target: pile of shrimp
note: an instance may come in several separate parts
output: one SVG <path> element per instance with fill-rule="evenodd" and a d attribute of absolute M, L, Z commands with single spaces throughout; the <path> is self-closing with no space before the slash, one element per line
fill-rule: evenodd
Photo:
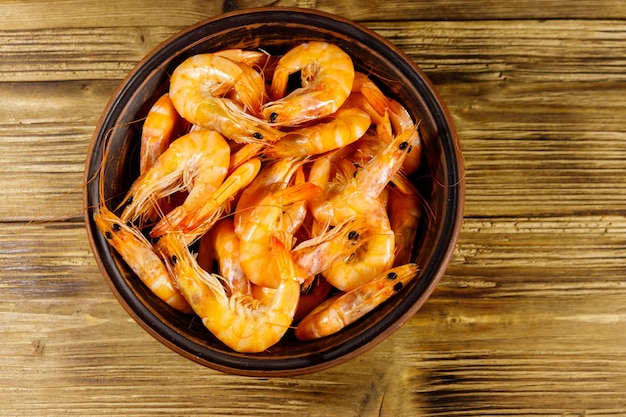
<path fill-rule="evenodd" d="M 93 215 L 98 228 L 131 269 L 162 300 L 178 311 L 198 315 L 207 329 L 228 347 L 239 352 L 260 352 L 272 347 L 291 329 L 297 339 L 304 341 L 332 335 L 365 315 L 398 292 L 417 275 L 418 266 L 410 261 L 421 212 L 418 193 L 406 176 L 418 169 L 421 146 L 417 123 L 400 103 L 384 94 L 370 77 L 356 70 L 351 57 L 333 43 L 305 42 L 278 56 L 251 50 L 226 50 L 192 56 L 177 66 L 171 75 L 169 90 L 153 105 L 142 125 L 139 173 L 120 206 L 110 211 L 102 202 Z"/>

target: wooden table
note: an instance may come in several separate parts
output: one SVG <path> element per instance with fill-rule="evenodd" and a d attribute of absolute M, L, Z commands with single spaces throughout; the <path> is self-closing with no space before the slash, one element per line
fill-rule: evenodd
<path fill-rule="evenodd" d="M 467 194 L 464 224 L 454 259 L 434 295 L 412 320 L 386 341 L 356 359 L 326 371 L 295 378 L 266 379 L 231 376 L 207 369 L 179 356 L 150 337 L 122 309 L 102 279 L 89 248 L 83 222 L 81 196 L 85 156 L 96 121 L 119 82 L 147 52 L 180 29 L 226 10 L 272 3 L 260 0 L 40 1 L 0 1 L 0 416 L 176 415 L 251 416 L 439 416 L 504 415 L 605 416 L 626 414 L 626 43 L 626 4 L 620 0 L 581 1 L 403 0 L 388 1 L 280 0 L 273 5 L 312 7 L 359 21 L 393 41 L 421 66 L 440 91 L 456 123 L 467 166 Z"/>

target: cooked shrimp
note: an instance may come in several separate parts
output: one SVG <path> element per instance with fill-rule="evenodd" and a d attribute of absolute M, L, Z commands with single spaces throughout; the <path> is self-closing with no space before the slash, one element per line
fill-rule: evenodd
<path fill-rule="evenodd" d="M 299 156 L 316 155 L 345 146 L 358 140 L 367 130 L 372 122 L 367 113 L 357 108 L 342 108 L 327 118 L 331 119 L 309 126 L 303 127 L 288 133 L 281 139 L 269 146 L 266 155 L 271 158 L 281 158 Z"/>
<path fill-rule="evenodd" d="M 407 130 L 411 130 L 415 124 L 415 122 L 410 114 L 406 108 L 395 99 L 389 99 L 389 115 L 394 131 L 396 135 L 402 132 Z"/>
<path fill-rule="evenodd" d="M 173 106 L 167 93 L 159 98 L 151 108 L 142 126 L 141 142 L 139 158 L 140 174 L 143 174 L 150 169 L 158 158 L 181 133 L 188 128 L 188 123 L 181 117 Z M 168 197 L 156 203 L 160 207 L 157 209 L 150 209 L 146 216 L 151 220 L 155 220 L 161 212 L 168 212 L 174 207 Z"/>
<path fill-rule="evenodd" d="M 184 122 L 174 107 L 168 94 L 166 93 L 157 100 L 150 110 L 142 126 L 142 130 L 140 152 L 140 174 L 147 172 L 152 166 L 156 160 L 169 146 L 171 141 L 176 137 Z"/>
<path fill-rule="evenodd" d="M 294 315 L 294 322 L 297 323 L 325 300 L 332 289 L 332 285 L 325 280 L 322 276 L 317 276 L 310 285 L 301 292 L 300 298 L 297 309 Z"/>
<path fill-rule="evenodd" d="M 247 295 L 236 292 L 228 294 L 217 275 L 209 273 L 200 268 L 184 242 L 177 233 L 169 233 L 161 239 L 159 246 L 163 251 L 176 284 L 195 312 L 202 320 L 205 327 L 216 337 L 226 345 L 237 352 L 261 352 L 272 346 L 280 340 L 291 325 L 300 295 L 300 281 L 299 270 L 290 257 L 289 252 L 278 239 L 271 239 L 270 250 L 278 272 L 279 285 L 272 298 L 265 302 L 260 302 Z"/>
<path fill-rule="evenodd" d="M 284 218 L 284 208 L 289 204 L 307 200 L 318 194 L 320 188 L 310 183 L 305 183 L 268 193 L 253 209 L 240 235 L 240 261 L 244 271 L 249 280 L 255 284 L 267 287 L 276 288 L 280 282 L 280 276 L 276 271 L 276 265 L 274 260 L 270 242 L 276 236 L 282 239 L 284 245 L 291 250 L 292 236 L 286 229 Z"/>
<path fill-rule="evenodd" d="M 362 94 L 353 92 L 344 105 L 360 108 L 368 113 L 376 126 L 375 135 L 366 134 L 351 147 L 345 149 L 344 153 L 352 156 L 358 163 L 364 163 L 401 133 L 405 131 L 413 131 L 413 136 L 406 139 L 412 149 L 411 153 L 407 156 L 401 169 L 404 174 L 409 175 L 417 169 L 420 163 L 421 155 L 421 139 L 416 124 L 407 110 L 397 101 L 393 99 L 386 99 L 385 111 L 379 113 L 369 101 L 376 100 L 380 98 L 367 98 Z"/>
<path fill-rule="evenodd" d="M 395 187 L 387 187 L 390 191 L 390 196 L 388 204 L 388 209 L 391 229 L 393 230 L 396 237 L 396 255 L 394 264 L 398 265 L 410 262 L 419 223 L 422 216 L 422 209 L 420 203 L 418 191 L 406 177 L 400 174 L 395 174 L 391 181 Z"/>
<path fill-rule="evenodd" d="M 292 126 L 332 114 L 344 103 L 350 93 L 354 79 L 354 66 L 351 57 L 337 46 L 329 43 L 316 41 L 303 43 L 293 48 L 280 58 L 275 69 L 270 89 L 270 98 L 275 101 L 264 104 L 262 111 L 263 118 L 274 124 Z M 285 96 L 290 74 L 301 72 L 302 87 L 298 88 Z"/>
<path fill-rule="evenodd" d="M 367 112 L 370 116 L 375 124 L 377 124 L 379 120 L 385 113 L 389 106 L 389 100 L 375 83 L 365 74 L 357 71 L 355 75 L 352 91 L 348 100 L 350 104 Z"/>
<path fill-rule="evenodd" d="M 389 103 L 389 117 L 396 136 L 406 131 L 410 131 L 413 132 L 412 137 L 408 141 L 412 148 L 412 152 L 407 156 L 402 167 L 402 172 L 407 175 L 411 174 L 419 167 L 421 159 L 421 148 L 422 150 L 421 139 L 419 129 L 415 128 L 416 123 L 413 120 L 407 109 L 397 101 L 392 99 Z"/>
<path fill-rule="evenodd" d="M 225 57 L 233 61 L 245 64 L 258 71 L 265 80 L 271 80 L 278 60 L 278 57 L 261 50 L 257 51 L 238 49 L 228 49 L 215 52 L 215 54 Z"/>
<path fill-rule="evenodd" d="M 270 57 L 270 55 L 264 52 L 251 50 L 237 49 L 226 49 L 215 52 L 213 54 L 223 57 L 230 59 L 230 60 L 238 63 L 242 63 L 252 68 L 258 67 L 263 68 L 267 63 Z"/>
<path fill-rule="evenodd" d="M 394 268 L 384 272 L 369 282 L 348 292 L 334 296 L 322 303 L 303 319 L 295 329 L 295 336 L 300 340 L 313 340 L 333 334 L 343 329 L 350 324 L 356 321 L 398 292 L 417 275 L 418 268 L 416 264 L 411 263 Z"/>
<path fill-rule="evenodd" d="M 239 260 L 239 238 L 234 232 L 233 222 L 231 218 L 222 218 L 200 239 L 199 243 L 197 260 L 200 267 L 209 272 L 213 272 L 215 263 L 217 267 L 217 272 L 224 280 L 227 288 L 231 293 L 235 292 L 243 294 L 251 294 L 251 286 L 249 281 L 245 276 Z"/>
<path fill-rule="evenodd" d="M 170 79 L 169 93 L 174 106 L 181 115 L 192 124 L 217 131 L 233 140 L 246 143 L 264 141 L 275 141 L 281 136 L 280 132 L 255 116 L 264 100 L 265 88 L 263 79 L 259 74 L 244 64 L 234 62 L 227 58 L 213 54 L 200 54 L 189 58 L 175 68 Z M 225 97 L 231 91 L 241 103 Z"/>
<path fill-rule="evenodd" d="M 206 100 L 212 98 L 225 96 L 232 92 L 245 111 L 258 115 L 265 98 L 265 88 L 264 81 L 261 75 L 243 62 L 236 62 L 226 57 L 215 54 L 200 54 L 191 57 L 182 63 L 174 70 L 170 82 L 170 94 L 176 108 L 181 109 L 178 105 L 180 97 L 180 82 L 187 82 L 188 86 L 183 91 L 189 94 L 193 93 Z M 193 96 L 186 96 L 188 101 Z"/>
<path fill-rule="evenodd" d="M 349 256 L 364 243 L 363 236 L 368 230 L 364 217 L 360 219 L 348 221 L 334 228 L 327 228 L 317 235 L 306 240 L 298 244 L 292 251 L 292 256 L 294 260 L 306 273 L 310 277 L 314 277 L 318 274 L 326 270 L 334 263 Z"/>
<path fill-rule="evenodd" d="M 337 151 L 332 151 L 325 154 L 320 155 L 313 159 L 311 164 L 310 164 L 308 176 L 308 181 L 317 185 L 324 191 L 326 190 L 331 180 L 332 164 Z M 328 222 L 324 222 L 320 224 L 325 224 Z"/>
<path fill-rule="evenodd" d="M 229 170 L 229 174 L 235 170 L 245 162 L 250 159 L 259 156 L 268 144 L 258 143 L 247 143 L 231 153 L 230 165 Z"/>
<path fill-rule="evenodd" d="M 338 157 L 349 159 L 355 166 L 362 166 L 372 159 L 376 154 L 381 152 L 394 139 L 393 130 L 387 110 L 379 119 L 375 126 L 375 129 L 371 129 L 356 142 L 350 146 L 343 149 Z"/>
<path fill-rule="evenodd" d="M 356 108 L 361 110 L 368 114 L 372 123 L 376 125 L 376 124 L 380 123 L 384 111 L 381 115 L 366 99 L 363 94 L 356 92 L 352 92 L 344 103 L 342 108 Z"/>
<path fill-rule="evenodd" d="M 309 180 L 321 187 L 323 191 L 318 198 L 311 200 L 309 204 L 312 213 L 318 222 L 336 225 L 347 219 L 361 216 L 370 209 L 377 206 L 376 201 L 394 173 L 399 170 L 411 148 L 407 140 L 413 136 L 413 131 L 406 131 L 396 137 L 393 141 L 377 154 L 352 176 L 348 176 L 339 174 L 332 182 L 325 181 L 323 174 L 318 176 L 316 170 L 323 171 L 321 167 L 312 167 L 315 173 L 315 178 Z M 323 165 L 323 160 L 319 165 Z"/>
<path fill-rule="evenodd" d="M 300 298 L 297 309 L 294 316 L 294 322 L 298 322 L 326 299 L 328 295 L 333 288 L 331 284 L 321 275 L 310 277 L 301 285 L 301 291 Z M 277 289 L 251 284 L 252 294 L 255 299 L 262 301 L 271 298 L 275 293 Z M 304 275 L 309 275 L 306 271 Z"/>
<path fill-rule="evenodd" d="M 391 228 L 384 205 L 380 204 L 364 213 L 368 229 L 362 234 L 363 244 L 351 251 L 347 256 L 332 263 L 322 274 L 333 286 L 343 291 L 349 291 L 366 283 L 384 271 L 392 267 L 395 253 L 395 235 Z"/>
<path fill-rule="evenodd" d="M 281 188 L 286 188 L 295 174 L 300 164 L 299 160 L 295 158 L 286 158 L 263 166 L 253 182 L 243 190 L 238 200 L 234 215 L 234 223 L 236 233 L 241 236 L 243 226 L 247 223 L 253 207 L 258 204 L 265 195 Z"/>
<path fill-rule="evenodd" d="M 200 203 L 193 201 L 188 204 L 189 198 L 181 205 L 172 210 L 155 225 L 150 233 L 151 237 L 158 237 L 168 232 L 179 230 L 189 235 L 201 235 L 212 226 L 222 212 L 228 202 L 241 190 L 250 184 L 260 170 L 261 162 L 257 157 L 245 162 L 230 175 L 224 181 L 214 192 L 202 194 Z"/>
<path fill-rule="evenodd" d="M 304 223 L 308 215 L 308 208 L 306 199 L 301 201 L 298 201 L 288 205 L 284 209 L 283 216 L 284 226 L 287 232 L 292 235 L 298 232 Z M 298 185 L 306 182 L 306 177 L 304 173 L 302 164 L 298 163 L 296 169 L 291 185 Z"/>
<path fill-rule="evenodd" d="M 152 246 L 140 231 L 131 226 L 130 227 L 102 204 L 94 214 L 94 220 L 98 228 L 104 235 L 109 243 L 148 288 L 158 297 L 172 307 L 186 313 L 191 313 L 191 308 L 185 299 L 174 285 L 164 263 Z"/>
<path fill-rule="evenodd" d="M 162 198 L 182 190 L 188 190 L 189 194 L 184 203 L 188 212 L 197 210 L 203 205 L 206 195 L 211 195 L 223 181 L 227 173 L 230 160 L 230 148 L 225 140 L 219 133 L 212 131 L 195 131 L 183 136 L 172 143 L 168 149 L 159 157 L 151 169 L 137 179 L 133 184 L 127 194 L 124 203 L 125 207 L 120 219 L 125 222 L 135 222 L 138 218 L 143 222 L 148 211 L 156 207 L 156 203 Z"/>

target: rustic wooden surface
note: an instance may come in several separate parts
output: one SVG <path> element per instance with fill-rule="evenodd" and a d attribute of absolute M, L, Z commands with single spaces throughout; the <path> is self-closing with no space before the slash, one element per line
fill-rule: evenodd
<path fill-rule="evenodd" d="M 0 400 L 0 416 L 176 415 L 251 416 L 448 416 L 493 415 L 603 416 L 626 415 L 626 9 L 622 0 L 567 1 L 355 0 L 264 0 L 20 1 L 0 1 Z M 150 337 L 126 314 L 105 285 L 90 251 L 82 220 L 81 185 L 86 152 L 97 119 L 118 83 L 147 52 L 182 28 L 226 10 L 270 4 L 316 8 L 356 20 L 390 38 L 423 68 L 444 97 L 457 126 L 467 165 L 467 198 L 464 224 L 454 259 L 436 292 L 419 313 L 389 339 L 358 358 L 330 370 L 296 378 L 262 379 L 230 376 L 204 368 L 178 356 Z"/>

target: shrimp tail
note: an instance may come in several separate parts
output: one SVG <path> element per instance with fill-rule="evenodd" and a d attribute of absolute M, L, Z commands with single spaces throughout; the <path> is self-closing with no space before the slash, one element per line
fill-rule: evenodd
<path fill-rule="evenodd" d="M 238 167 L 224 182 L 216 191 L 213 198 L 208 200 L 206 205 L 199 210 L 195 212 L 188 213 L 180 222 L 180 227 L 186 234 L 198 228 L 203 227 L 203 223 L 207 222 L 211 223 L 205 227 L 210 227 L 216 219 L 214 215 L 217 209 L 223 204 L 235 196 L 235 194 L 249 185 L 254 179 L 260 170 L 261 166 L 261 161 L 257 158 L 253 158 Z"/>
<path fill-rule="evenodd" d="M 277 265 L 277 269 L 280 273 L 281 276 L 289 276 L 298 280 L 300 284 L 305 281 L 306 275 L 304 272 L 294 261 L 289 250 L 285 246 L 283 240 L 278 236 L 271 236 L 271 250 Z"/>
<path fill-rule="evenodd" d="M 389 100 L 379 89 L 370 87 L 369 86 L 365 86 L 360 90 L 366 100 L 379 115 L 383 115 L 389 107 Z"/>
<path fill-rule="evenodd" d="M 275 195 L 276 200 L 283 206 L 302 201 L 310 200 L 318 195 L 321 191 L 320 187 L 310 182 L 305 182 L 280 190 L 278 190 Z"/>

